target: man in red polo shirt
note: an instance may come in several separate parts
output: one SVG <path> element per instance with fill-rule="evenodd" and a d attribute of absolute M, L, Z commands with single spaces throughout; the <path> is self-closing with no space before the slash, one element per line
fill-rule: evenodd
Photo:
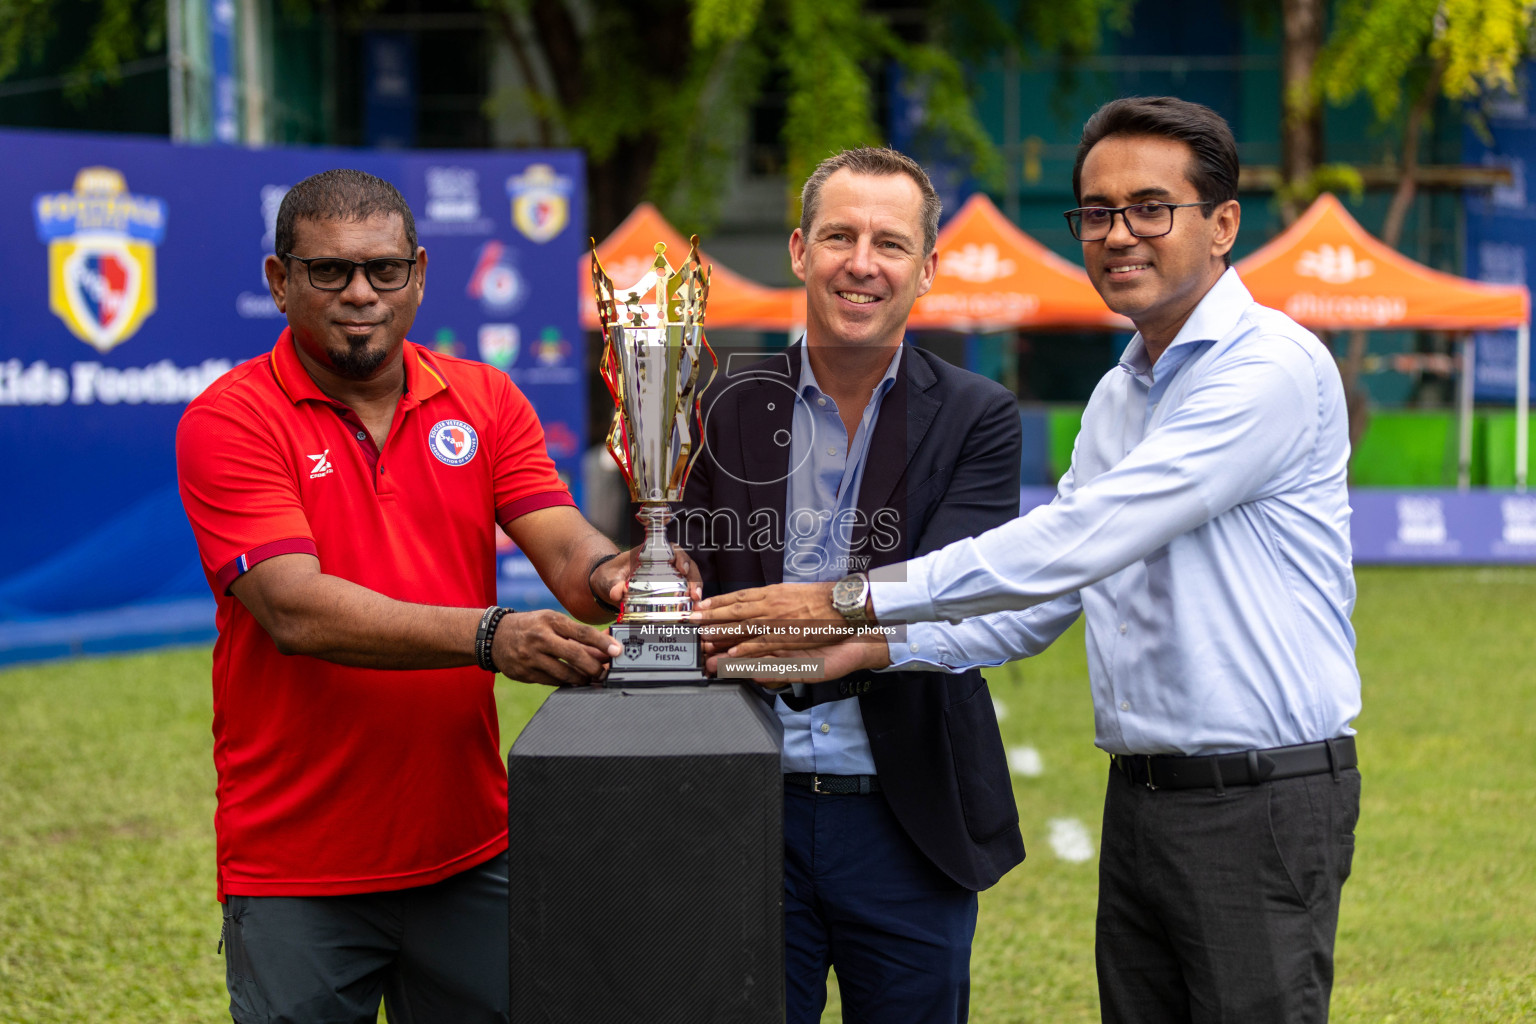
<path fill-rule="evenodd" d="M 598 679 L 618 645 L 606 634 L 551 611 L 518 614 L 495 608 L 494 552 L 498 522 L 526 553 L 562 605 L 584 621 L 607 621 L 631 563 L 582 518 L 553 468 L 535 412 L 503 372 L 429 351 L 405 340 L 422 298 L 427 260 L 405 201 L 389 183 L 357 171 L 335 169 L 298 183 L 283 201 L 266 270 L 273 298 L 290 323 L 271 353 L 233 369 L 190 404 L 177 434 L 179 487 L 218 606 L 213 668 L 219 898 L 224 901 L 227 978 L 234 1021 L 373 1022 L 382 993 L 392 1021 L 506 1021 L 506 794 L 492 686 L 495 669 L 528 683 L 579 684 Z"/>

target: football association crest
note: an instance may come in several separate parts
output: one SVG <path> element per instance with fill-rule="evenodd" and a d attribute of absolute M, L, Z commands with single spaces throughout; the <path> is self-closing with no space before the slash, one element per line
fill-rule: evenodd
<path fill-rule="evenodd" d="M 505 183 L 511 200 L 513 225 L 524 235 L 536 243 L 545 243 L 557 237 L 569 222 L 569 198 L 572 188 L 571 180 L 558 174 L 548 164 L 533 164 L 523 174 L 509 177 Z"/>
<path fill-rule="evenodd" d="M 164 238 L 167 207 L 162 199 L 128 193 L 123 175 L 113 168 L 88 166 L 77 173 L 72 192 L 42 193 L 33 201 L 38 238 L 48 245 L 50 307 L 74 335 L 104 353 L 131 337 L 156 309 L 155 248 Z"/>
<path fill-rule="evenodd" d="M 440 461 L 451 466 L 460 466 L 469 462 L 474 456 L 478 448 L 478 437 L 473 428 L 463 421 L 450 419 L 441 421 L 434 425 L 429 434 L 429 448 Z"/>

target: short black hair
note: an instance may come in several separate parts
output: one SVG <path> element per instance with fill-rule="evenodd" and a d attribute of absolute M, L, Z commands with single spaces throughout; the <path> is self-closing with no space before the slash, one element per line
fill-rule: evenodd
<path fill-rule="evenodd" d="M 379 214 L 397 215 L 402 219 L 410 256 L 414 256 L 417 248 L 417 234 L 411 210 L 399 191 L 388 181 L 357 169 L 337 168 L 310 176 L 291 188 L 281 202 L 275 226 L 275 253 L 281 260 L 293 249 L 295 224 L 299 220 L 364 220 Z"/>
<path fill-rule="evenodd" d="M 1170 96 L 1121 98 L 1104 104 L 1086 122 L 1078 147 L 1073 172 L 1074 200 L 1081 204 L 1081 172 L 1088 152 L 1099 142 L 1112 136 L 1155 136 L 1173 139 L 1188 145 L 1194 155 L 1187 174 L 1201 201 L 1210 204 L 1203 211 L 1208 218 L 1216 204 L 1237 198 L 1239 163 L 1236 144 L 1230 126 L 1217 112 L 1206 106 Z"/>
<path fill-rule="evenodd" d="M 801 194 L 802 202 L 800 228 L 802 235 L 808 235 L 819 208 L 822 189 L 826 181 L 837 171 L 846 169 L 852 173 L 879 177 L 905 174 L 914 181 L 921 195 L 921 210 L 925 258 L 935 247 L 942 207 L 942 202 L 924 169 L 914 160 L 894 149 L 886 147 L 859 147 L 840 152 L 822 161 L 805 182 Z"/>

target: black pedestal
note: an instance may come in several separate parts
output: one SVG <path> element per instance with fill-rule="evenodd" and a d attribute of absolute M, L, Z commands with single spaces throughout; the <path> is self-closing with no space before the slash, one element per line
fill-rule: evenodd
<path fill-rule="evenodd" d="M 779 1024 L 783 1021 L 782 790 L 779 723 L 761 699 L 736 684 L 703 687 L 559 690 L 552 694 L 514 743 L 508 759 L 511 1019 L 518 1024 L 626 1024 L 630 1022 Z"/>

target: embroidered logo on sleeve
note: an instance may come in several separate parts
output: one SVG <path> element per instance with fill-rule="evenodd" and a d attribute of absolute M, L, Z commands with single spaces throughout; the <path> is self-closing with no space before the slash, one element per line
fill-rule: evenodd
<path fill-rule="evenodd" d="M 451 466 L 462 466 L 473 458 L 478 448 L 478 436 L 469 424 L 457 419 L 442 420 L 434 425 L 429 433 L 428 446 L 434 456 L 442 462 Z"/>
<path fill-rule="evenodd" d="M 328 458 L 329 448 L 318 454 L 312 454 L 306 455 L 314 464 L 309 475 L 310 479 L 320 478 L 332 474 L 334 470 L 333 466 Z"/>

